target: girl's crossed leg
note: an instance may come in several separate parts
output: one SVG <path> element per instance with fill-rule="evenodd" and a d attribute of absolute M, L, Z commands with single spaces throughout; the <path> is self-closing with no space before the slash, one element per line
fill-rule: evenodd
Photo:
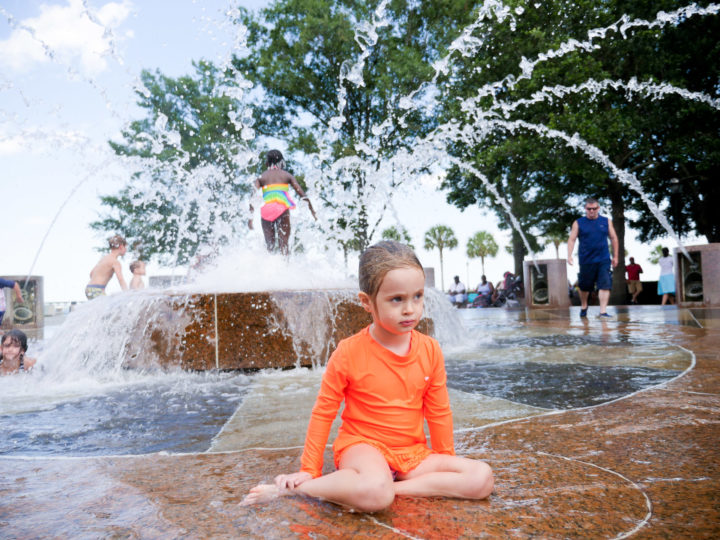
<path fill-rule="evenodd" d="M 393 480 L 391 471 L 381 453 L 375 448 L 367 444 L 356 444 L 344 451 L 341 457 L 338 471 L 312 479 L 309 474 L 303 472 L 276 476 L 274 484 L 261 484 L 252 489 L 242 502 L 241 505 L 262 504 L 276 497 L 298 493 L 326 500 L 364 512 L 374 512 L 388 507 L 394 499 Z"/>
<path fill-rule="evenodd" d="M 426 497 L 433 496 L 468 499 L 483 499 L 488 497 L 492 492 L 494 485 L 494 479 L 491 467 L 484 462 L 452 455 L 440 454 L 431 454 L 416 467 L 407 473 L 397 475 L 397 480 L 394 484 L 395 495 L 420 496 Z"/>
<path fill-rule="evenodd" d="M 338 471 L 313 479 L 304 473 L 277 476 L 274 484 L 261 484 L 252 489 L 243 501 L 242 505 L 261 504 L 276 497 L 299 493 L 326 500 L 364 512 L 373 512 L 385 509 L 393 502 L 395 495 L 420 496 L 439 496 L 470 499 L 482 499 L 488 497 L 492 491 L 494 483 L 492 471 L 486 463 L 456 456 L 431 454 L 413 470 L 405 474 L 397 474 L 397 481 L 393 481 L 391 470 L 382 454 L 370 444 L 356 444 L 344 451 L 341 457 Z"/>

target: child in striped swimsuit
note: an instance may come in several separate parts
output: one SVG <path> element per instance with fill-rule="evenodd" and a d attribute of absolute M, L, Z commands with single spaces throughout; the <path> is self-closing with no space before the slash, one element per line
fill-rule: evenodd
<path fill-rule="evenodd" d="M 308 198 L 294 176 L 284 170 L 285 163 L 281 152 L 277 150 L 270 150 L 267 155 L 266 161 L 267 169 L 255 182 L 257 188 L 262 189 L 263 203 L 261 210 L 261 222 L 267 248 L 269 252 L 279 251 L 285 255 L 289 255 L 289 239 L 291 230 L 289 212 L 296 206 L 288 194 L 290 185 L 302 199 L 306 201 L 313 217 L 317 219 L 313 208 Z"/>

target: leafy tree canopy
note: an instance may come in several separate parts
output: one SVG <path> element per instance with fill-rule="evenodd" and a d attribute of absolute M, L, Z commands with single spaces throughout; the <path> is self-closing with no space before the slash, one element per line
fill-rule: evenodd
<path fill-rule="evenodd" d="M 414 250 L 414 247 L 412 243 L 412 240 L 408 232 L 404 227 L 400 226 L 400 228 L 393 226 L 383 230 L 381 235 L 383 240 L 389 240 L 398 242 L 403 243 L 407 245 Z"/>
<path fill-rule="evenodd" d="M 95 229 L 123 234 L 133 249 L 146 259 L 155 257 L 164 262 L 186 263 L 202 244 L 216 245 L 227 241 L 246 225 L 249 204 L 241 202 L 251 188 L 246 179 L 256 165 L 252 143 L 254 136 L 252 111 L 243 104 L 242 93 L 251 85 L 241 79 L 237 79 L 232 71 L 222 72 L 208 62 L 195 63 L 195 76 L 168 77 L 159 72 L 142 71 L 137 104 L 147 113 L 143 119 L 131 122 L 123 131 L 121 141 L 110 141 L 111 146 L 132 172 L 132 181 L 117 194 L 102 197 L 102 204 L 108 208 L 107 213 L 91 225 Z"/>
<path fill-rule="evenodd" d="M 590 194 L 607 202 L 623 250 L 625 220 L 638 230 L 643 240 L 667 233 L 648 206 L 667 208 L 671 178 L 681 179 L 680 214 L 676 228 L 706 235 L 711 242 L 720 240 L 720 233 L 710 211 L 718 202 L 718 152 L 720 148 L 720 84 L 720 16 L 698 13 L 707 2 L 682 10 L 685 4 L 670 0 L 611 1 L 605 2 L 554 0 L 531 5 L 511 0 L 504 18 L 473 28 L 476 39 L 462 56 L 457 57 L 441 86 L 444 114 L 454 134 L 448 151 L 457 159 L 446 180 L 450 201 L 462 207 L 477 203 L 495 208 L 502 226 L 510 226 L 508 209 L 512 211 L 533 244 L 532 236 L 567 232 L 577 213 L 577 203 Z M 643 198 L 628 182 L 644 191 Z M 495 191 L 507 201 L 501 205 Z M 669 20 L 661 11 L 671 13 Z"/>
<path fill-rule="evenodd" d="M 494 257 L 497 253 L 499 248 L 492 235 L 486 231 L 479 231 L 469 238 L 467 244 L 466 249 L 467 257 L 472 258 L 481 257 L 482 270 L 483 274 L 485 273 L 484 264 L 485 257 Z"/>
<path fill-rule="evenodd" d="M 392 160 L 412 147 L 412 140 L 428 132 L 437 122 L 432 109 L 418 108 L 404 112 L 402 121 L 395 121 L 403 97 L 420 89 L 433 75 L 432 62 L 439 57 L 449 41 L 470 17 L 465 2 L 403 1 L 372 3 L 341 0 L 280 0 L 253 14 L 242 10 L 239 22 L 248 28 L 249 55 L 235 58 L 235 67 L 266 92 L 257 113 L 267 119 L 262 133 L 287 140 L 290 151 L 298 151 L 315 156 L 306 172 L 308 183 L 323 203 L 327 237 L 337 240 L 345 249 L 362 250 L 371 242 L 390 198 L 408 174 L 396 174 Z"/>

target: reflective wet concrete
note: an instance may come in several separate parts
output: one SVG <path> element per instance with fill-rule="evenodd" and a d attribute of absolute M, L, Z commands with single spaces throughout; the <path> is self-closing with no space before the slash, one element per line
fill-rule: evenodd
<path fill-rule="evenodd" d="M 496 472 L 496 492 L 486 501 L 398 498 L 389 510 L 371 515 L 347 512 L 332 504 L 301 498 L 282 499 L 256 509 L 236 506 L 247 489 L 259 481 L 297 467 L 301 448 L 231 450 L 220 453 L 83 458 L 0 458 L 0 538 L 235 538 L 239 537 L 270 538 L 598 538 L 711 538 L 720 536 L 720 460 L 716 457 L 720 435 L 720 309 L 686 309 L 634 306 L 628 309 L 618 308 L 616 321 L 579 320 L 577 309 L 518 311 L 491 309 L 480 312 L 494 325 L 505 320 L 539 330 L 554 329 L 593 334 L 661 332 L 664 340 L 693 352 L 694 364 L 680 376 L 662 384 L 601 405 L 544 414 L 457 431 L 458 452 L 488 461 Z"/>

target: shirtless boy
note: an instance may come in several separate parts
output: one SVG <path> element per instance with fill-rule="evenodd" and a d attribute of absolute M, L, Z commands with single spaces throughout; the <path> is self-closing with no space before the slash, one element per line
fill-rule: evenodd
<path fill-rule="evenodd" d="M 108 240 L 110 253 L 102 257 L 90 273 L 90 281 L 86 287 L 85 294 L 89 301 L 97 297 L 105 294 L 105 287 L 115 273 L 122 290 L 127 290 L 128 287 L 123 277 L 119 258 L 127 253 L 127 243 L 125 239 L 119 235 L 115 235 Z"/>
<path fill-rule="evenodd" d="M 130 270 L 133 276 L 130 283 L 130 289 L 141 289 L 145 288 L 145 284 L 142 276 L 146 275 L 146 266 L 144 261 L 137 260 L 130 263 Z"/>

